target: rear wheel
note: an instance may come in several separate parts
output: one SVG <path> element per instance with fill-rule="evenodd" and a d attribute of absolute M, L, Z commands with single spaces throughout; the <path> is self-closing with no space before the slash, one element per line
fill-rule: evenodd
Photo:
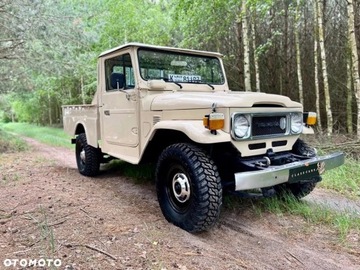
<path fill-rule="evenodd" d="M 79 171 L 82 175 L 89 176 L 94 176 L 98 174 L 99 173 L 100 163 L 100 157 L 101 157 L 99 149 L 88 145 L 86 136 L 83 132 L 76 137 L 76 144 L 75 148 L 77 165 Z"/>
<path fill-rule="evenodd" d="M 222 189 L 220 177 L 216 166 L 209 156 L 196 146 L 189 144 L 180 143 L 169 146 L 161 153 L 156 170 L 156 180 L 157 194 L 161 210 L 167 220 L 177 226 L 189 232 L 197 232 L 206 230 L 213 226 L 218 219 L 222 202 Z"/>

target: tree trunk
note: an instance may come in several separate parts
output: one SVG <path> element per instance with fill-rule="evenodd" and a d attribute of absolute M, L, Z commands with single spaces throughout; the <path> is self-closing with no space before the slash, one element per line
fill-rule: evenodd
<path fill-rule="evenodd" d="M 281 74 L 282 80 L 283 80 L 281 88 L 282 88 L 282 94 L 288 96 L 289 96 L 290 90 L 290 70 L 289 61 L 291 53 L 290 54 L 289 43 L 289 20 L 290 22 L 289 15 L 289 3 L 286 1 L 284 1 L 284 22 L 285 20 L 284 27 L 284 31 L 282 44 L 283 52 L 283 57 L 284 61 L 283 65 L 284 69 L 283 74 Z"/>
<path fill-rule="evenodd" d="M 360 84 L 359 63 L 359 59 L 357 49 L 355 31 L 355 26 L 354 11 L 353 0 L 348 0 L 347 3 L 348 18 L 349 36 L 349 44 L 351 49 L 352 67 L 352 74 L 354 86 L 354 90 L 356 99 L 357 107 L 357 137 L 360 141 Z"/>
<path fill-rule="evenodd" d="M 248 34 L 248 24 L 247 15 L 246 0 L 242 0 L 242 11 L 241 9 L 242 17 L 241 15 L 242 22 L 243 42 L 244 50 L 244 75 L 245 91 L 251 91 L 251 84 L 250 63 L 250 46 Z"/>
<path fill-rule="evenodd" d="M 238 73 L 239 78 L 243 78 L 243 71 L 242 66 L 243 68 L 243 64 L 241 61 L 242 53 L 241 49 L 242 39 L 242 28 L 241 23 L 238 19 L 235 24 L 235 28 L 236 42 L 235 46 L 236 64 L 235 62 L 236 67 L 235 68 Z M 241 79 L 239 79 L 239 89 L 245 89 L 243 80 Z"/>
<path fill-rule="evenodd" d="M 50 91 L 48 88 L 47 92 L 48 98 L 48 113 L 49 121 L 49 125 L 52 126 L 52 113 L 51 98 Z M 45 121 L 44 122 L 45 124 Z"/>
<path fill-rule="evenodd" d="M 333 121 L 332 113 L 331 108 L 331 102 L 328 78 L 327 66 L 326 53 L 324 41 L 324 35 L 323 14 L 323 4 L 322 0 L 316 0 L 318 4 L 317 9 L 318 26 L 319 34 L 319 39 L 320 51 L 322 67 L 323 80 L 324 86 L 325 104 L 327 119 L 327 135 L 330 136 L 332 135 Z"/>
<path fill-rule="evenodd" d="M 252 38 L 252 47 L 254 55 L 254 67 L 255 71 L 256 87 L 256 91 L 259 92 L 260 92 L 260 83 L 259 64 L 259 60 L 258 55 L 256 52 L 256 38 L 255 21 L 256 17 L 254 14 L 253 18 L 255 18 L 252 22 L 251 26 Z"/>
<path fill-rule="evenodd" d="M 84 86 L 84 82 L 83 77 L 82 75 L 80 79 L 81 86 L 81 90 L 82 104 L 85 104 L 86 103 L 85 100 Z"/>
<path fill-rule="evenodd" d="M 320 107 L 320 100 L 319 79 L 319 73 L 318 52 L 318 30 L 317 9 L 317 4 L 315 0 L 314 2 L 314 30 L 314 73 L 315 85 L 316 105 L 317 121 L 320 134 L 322 134 L 321 114 Z"/>
<path fill-rule="evenodd" d="M 304 105 L 303 90 L 303 82 L 301 68 L 301 58 L 300 43 L 299 39 L 300 23 L 300 13 L 299 9 L 300 4 L 300 0 L 297 0 L 296 12 L 295 17 L 295 43 L 296 53 L 297 71 L 298 85 L 299 95 L 299 99 L 300 103 Z"/>
<path fill-rule="evenodd" d="M 353 97 L 352 99 L 353 94 L 352 89 L 353 81 L 352 77 L 351 58 L 348 59 L 347 68 L 347 83 L 346 92 L 347 96 L 346 109 L 347 131 L 350 134 L 354 133 L 353 132 L 353 124 L 352 109 L 352 105 Z"/>

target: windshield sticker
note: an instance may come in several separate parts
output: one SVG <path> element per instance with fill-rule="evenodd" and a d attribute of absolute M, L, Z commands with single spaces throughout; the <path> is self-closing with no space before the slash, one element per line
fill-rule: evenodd
<path fill-rule="evenodd" d="M 187 66 L 187 62 L 185 61 L 178 61 L 174 60 L 172 61 L 171 62 L 171 66 L 179 66 L 186 67 Z"/>
<path fill-rule="evenodd" d="M 197 75 L 188 75 L 172 74 L 168 74 L 168 77 L 169 81 L 178 82 L 201 82 L 201 76 Z"/>

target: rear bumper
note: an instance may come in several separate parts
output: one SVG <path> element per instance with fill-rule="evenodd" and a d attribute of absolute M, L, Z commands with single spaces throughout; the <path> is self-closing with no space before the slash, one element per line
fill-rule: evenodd
<path fill-rule="evenodd" d="M 340 152 L 313 158 L 302 161 L 295 162 L 279 166 L 271 166 L 262 170 L 236 173 L 234 174 L 235 178 L 235 191 L 269 187 L 284 183 L 294 183 L 312 179 L 317 177 L 326 171 L 341 166 L 344 162 L 344 154 Z"/>

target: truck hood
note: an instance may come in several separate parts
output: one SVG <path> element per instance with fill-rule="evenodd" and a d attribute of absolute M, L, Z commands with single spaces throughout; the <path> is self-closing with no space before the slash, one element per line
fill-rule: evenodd
<path fill-rule="evenodd" d="M 302 106 L 300 103 L 292 101 L 291 99 L 285 96 L 255 92 L 239 92 L 232 91 L 228 92 L 214 92 L 210 93 L 206 92 L 179 92 L 162 94 L 154 98 L 151 105 L 151 110 L 172 110 L 195 109 L 211 108 L 212 104 L 215 103 L 217 107 L 232 107 L 247 108 L 252 107 L 255 105 L 261 105 L 278 106 L 290 108 L 301 108 Z"/>

